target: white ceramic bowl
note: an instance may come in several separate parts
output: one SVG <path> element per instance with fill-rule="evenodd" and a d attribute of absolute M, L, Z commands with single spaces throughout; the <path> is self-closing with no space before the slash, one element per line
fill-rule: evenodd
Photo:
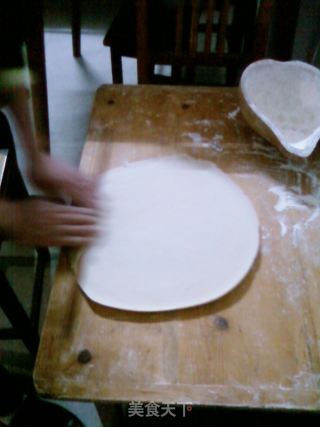
<path fill-rule="evenodd" d="M 251 127 L 268 141 L 278 147 L 281 151 L 300 157 L 307 157 L 313 152 L 320 138 L 320 71 L 315 67 L 300 61 L 294 61 L 282 62 L 268 59 L 252 63 L 244 70 L 240 82 L 240 104 L 242 113 Z"/>

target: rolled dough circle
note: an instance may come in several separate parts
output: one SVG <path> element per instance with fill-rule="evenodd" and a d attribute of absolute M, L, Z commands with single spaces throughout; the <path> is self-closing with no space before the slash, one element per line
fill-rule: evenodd
<path fill-rule="evenodd" d="M 99 190 L 105 221 L 100 235 L 92 246 L 86 250 L 81 259 L 78 275 L 79 285 L 89 298 L 103 305 L 132 311 L 164 311 L 199 305 L 219 298 L 235 287 L 245 276 L 254 262 L 259 246 L 259 225 L 256 213 L 250 201 L 237 185 L 210 162 L 197 160 L 185 155 L 135 162 L 112 170 L 101 176 Z"/>

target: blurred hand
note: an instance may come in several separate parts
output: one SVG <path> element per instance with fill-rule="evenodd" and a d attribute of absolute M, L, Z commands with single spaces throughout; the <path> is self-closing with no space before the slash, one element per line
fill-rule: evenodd
<path fill-rule="evenodd" d="M 65 164 L 59 160 L 56 160 L 45 154 L 37 153 L 32 162 L 29 173 L 31 179 L 34 184 L 48 194 L 59 197 L 67 196 L 71 198 L 72 204 L 83 207 L 94 208 L 96 207 L 96 183 L 95 179 L 84 175 L 77 170 Z"/>
<path fill-rule="evenodd" d="M 5 237 L 12 239 L 22 244 L 37 246 L 81 246 L 86 245 L 91 242 L 96 235 L 98 230 L 97 221 L 98 220 L 96 210 L 89 208 L 64 205 L 40 199 L 31 198 L 21 201 L 0 201 L 0 230 Z"/>

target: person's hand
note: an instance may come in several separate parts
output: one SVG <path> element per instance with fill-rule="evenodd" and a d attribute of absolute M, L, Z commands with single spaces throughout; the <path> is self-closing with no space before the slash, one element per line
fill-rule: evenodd
<path fill-rule="evenodd" d="M 0 201 L 0 233 L 6 238 L 12 239 L 22 244 L 37 246 L 81 246 L 89 244 L 96 235 L 98 230 L 96 210 L 89 208 L 64 205 L 40 199 L 32 198 L 19 201 Z"/>
<path fill-rule="evenodd" d="M 43 190 L 48 194 L 58 197 L 63 197 L 68 196 L 71 200 L 73 205 L 92 208 L 96 207 L 96 179 L 84 175 L 75 169 L 59 161 L 54 159 L 47 155 L 38 152 L 34 157 L 30 166 L 29 175 L 32 181 L 35 185 Z"/>

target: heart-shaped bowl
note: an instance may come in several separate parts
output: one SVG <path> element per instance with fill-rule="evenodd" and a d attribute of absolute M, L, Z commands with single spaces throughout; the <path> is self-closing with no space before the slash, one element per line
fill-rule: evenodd
<path fill-rule="evenodd" d="M 313 152 L 320 138 L 320 71 L 315 67 L 300 61 L 291 61 L 283 62 L 267 59 L 252 63 L 243 72 L 240 82 L 240 106 L 243 115 L 251 127 L 269 142 L 275 145 L 284 153 L 306 158 Z"/>

